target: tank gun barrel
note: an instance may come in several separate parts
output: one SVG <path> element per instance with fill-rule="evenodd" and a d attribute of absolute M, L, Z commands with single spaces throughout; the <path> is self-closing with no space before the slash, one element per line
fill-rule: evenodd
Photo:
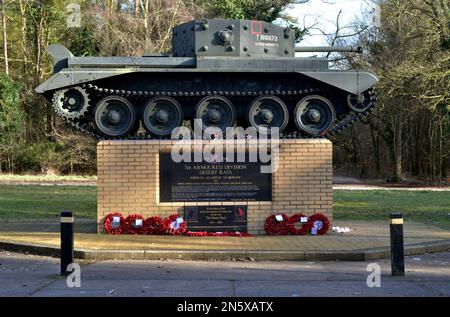
<path fill-rule="evenodd" d="M 322 47 L 297 47 L 295 48 L 295 52 L 318 52 L 316 53 L 323 52 L 348 52 L 359 53 L 359 54 L 363 53 L 363 48 L 359 46 L 324 46 Z"/>

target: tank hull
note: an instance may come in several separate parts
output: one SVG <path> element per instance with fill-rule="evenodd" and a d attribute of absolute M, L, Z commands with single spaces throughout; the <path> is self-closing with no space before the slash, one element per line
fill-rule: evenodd
<path fill-rule="evenodd" d="M 340 71 L 328 69 L 328 60 L 320 58 L 280 58 L 276 59 L 268 58 L 254 59 L 250 60 L 243 58 L 186 58 L 152 57 L 128 58 L 119 57 L 93 58 L 72 58 L 68 59 L 68 66 L 55 74 L 35 89 L 37 93 L 43 94 L 50 91 L 76 85 L 83 84 L 127 74 L 135 74 L 138 79 L 140 73 L 192 73 L 192 79 L 199 73 L 205 74 L 212 73 L 287 73 L 298 73 L 353 94 L 359 94 L 371 88 L 378 82 L 378 78 L 372 73 L 361 71 Z"/>

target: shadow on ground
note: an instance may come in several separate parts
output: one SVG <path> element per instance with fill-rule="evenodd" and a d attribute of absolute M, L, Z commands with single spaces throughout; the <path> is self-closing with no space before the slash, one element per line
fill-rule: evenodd
<path fill-rule="evenodd" d="M 30 233 L 34 232 L 53 233 L 60 233 L 60 225 L 59 218 L 55 218 L 53 219 L 8 219 L 0 221 L 0 233 L 5 232 L 17 232 Z M 75 233 L 97 233 L 97 225 L 95 219 L 87 219 L 79 218 L 75 220 L 74 229 Z"/>

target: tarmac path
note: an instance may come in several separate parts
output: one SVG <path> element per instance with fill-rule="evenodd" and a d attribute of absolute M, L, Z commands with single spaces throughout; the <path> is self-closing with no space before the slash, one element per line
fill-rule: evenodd
<path fill-rule="evenodd" d="M 368 262 L 245 262 L 231 261 L 227 262 L 201 261 L 117 261 L 81 262 L 81 288 L 68 288 L 65 279 L 58 276 L 59 268 L 59 259 L 0 251 L 0 296 L 162 296 L 201 297 L 205 296 L 218 297 L 275 297 L 280 296 L 289 297 L 322 296 L 450 296 L 450 252 L 430 254 L 419 256 L 406 257 L 406 277 L 390 277 L 390 260 L 382 260 L 376 261 L 381 267 L 381 287 L 369 288 L 366 283 L 369 273 L 367 269 Z"/>

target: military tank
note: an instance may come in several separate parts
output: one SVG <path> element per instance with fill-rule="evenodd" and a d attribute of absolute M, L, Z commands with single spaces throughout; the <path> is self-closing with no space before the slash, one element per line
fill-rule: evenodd
<path fill-rule="evenodd" d="M 54 75 L 36 88 L 36 92 L 46 97 L 60 117 L 76 128 L 100 139 L 155 138 L 159 139 L 170 138 L 173 129 L 195 119 L 201 120 L 202 128 L 215 127 L 225 131 L 227 127 L 238 126 L 246 128 L 253 125 L 258 131 L 278 127 L 285 138 L 329 137 L 370 113 L 376 102 L 373 86 L 378 82 L 377 77 L 371 73 L 357 70 L 342 71 L 329 69 L 329 59 L 318 57 L 295 57 L 295 52 L 362 52 L 361 47 L 295 47 L 295 30 L 261 21 L 222 19 L 194 20 L 177 26 L 172 29 L 172 54 L 147 54 L 141 57 L 76 57 L 62 45 L 51 45 L 47 50 L 54 60 Z"/>

